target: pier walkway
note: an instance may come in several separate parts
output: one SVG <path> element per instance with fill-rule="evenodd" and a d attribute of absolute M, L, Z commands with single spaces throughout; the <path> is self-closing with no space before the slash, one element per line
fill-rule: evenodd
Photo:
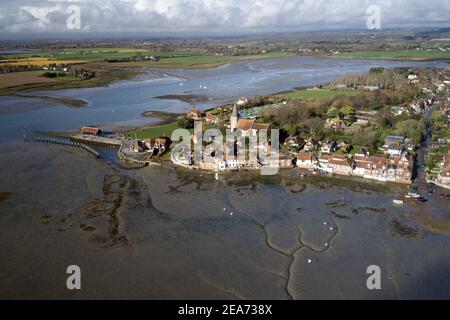
<path fill-rule="evenodd" d="M 101 158 L 99 152 L 92 148 L 84 144 L 63 139 L 54 138 L 48 137 L 35 137 L 33 140 L 34 142 L 52 144 L 67 146 L 69 147 L 80 148 L 93 155 L 97 158 Z"/>

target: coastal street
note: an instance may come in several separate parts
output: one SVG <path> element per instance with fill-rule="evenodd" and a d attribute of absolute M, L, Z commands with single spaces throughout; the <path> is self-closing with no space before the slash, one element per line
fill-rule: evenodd
<path fill-rule="evenodd" d="M 430 107 L 427 107 L 424 113 L 425 128 L 424 131 L 424 137 L 417 152 L 417 155 L 413 172 L 414 184 L 415 185 L 421 188 L 421 190 L 426 191 L 427 182 L 426 181 L 426 165 L 428 153 L 432 137 L 431 132 L 431 127 L 430 118 L 433 110 L 436 106 L 434 105 Z"/>

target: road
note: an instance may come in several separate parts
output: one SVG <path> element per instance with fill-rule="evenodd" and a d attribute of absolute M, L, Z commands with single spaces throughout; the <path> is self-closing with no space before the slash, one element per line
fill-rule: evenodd
<path fill-rule="evenodd" d="M 425 123 L 424 138 L 418 150 L 414 168 L 413 169 L 413 174 L 414 184 L 420 186 L 426 185 L 426 167 L 428 152 L 430 145 L 432 136 L 431 131 L 431 123 L 430 119 L 434 106 L 431 106 L 426 109 L 424 113 Z"/>

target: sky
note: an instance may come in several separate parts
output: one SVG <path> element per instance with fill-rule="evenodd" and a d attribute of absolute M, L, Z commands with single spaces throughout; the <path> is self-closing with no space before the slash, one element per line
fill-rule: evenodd
<path fill-rule="evenodd" d="M 427 27 L 450 27 L 450 0 L 267 0 L 44 0 L 0 0 L 0 34 L 6 35 L 20 33 L 30 34 L 63 33 L 147 33 L 151 34 L 166 33 L 235 33 L 279 31 L 298 32 L 316 30 L 366 29 L 368 16 L 367 9 L 371 6 L 377 6 L 380 10 L 380 28 Z"/>

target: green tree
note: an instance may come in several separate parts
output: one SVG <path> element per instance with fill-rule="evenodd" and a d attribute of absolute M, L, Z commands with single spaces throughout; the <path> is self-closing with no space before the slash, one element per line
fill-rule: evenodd
<path fill-rule="evenodd" d="M 189 129 L 194 128 L 194 121 L 193 119 L 186 116 L 180 116 L 177 120 L 177 124 L 180 128 Z"/>
<path fill-rule="evenodd" d="M 354 115 L 355 113 L 354 109 L 352 107 L 346 106 L 342 108 L 341 108 L 339 112 L 343 115 L 345 116 Z"/>
<path fill-rule="evenodd" d="M 334 118 L 338 116 L 339 114 L 339 110 L 335 107 L 333 106 L 328 109 L 327 116 L 329 118 Z"/>

